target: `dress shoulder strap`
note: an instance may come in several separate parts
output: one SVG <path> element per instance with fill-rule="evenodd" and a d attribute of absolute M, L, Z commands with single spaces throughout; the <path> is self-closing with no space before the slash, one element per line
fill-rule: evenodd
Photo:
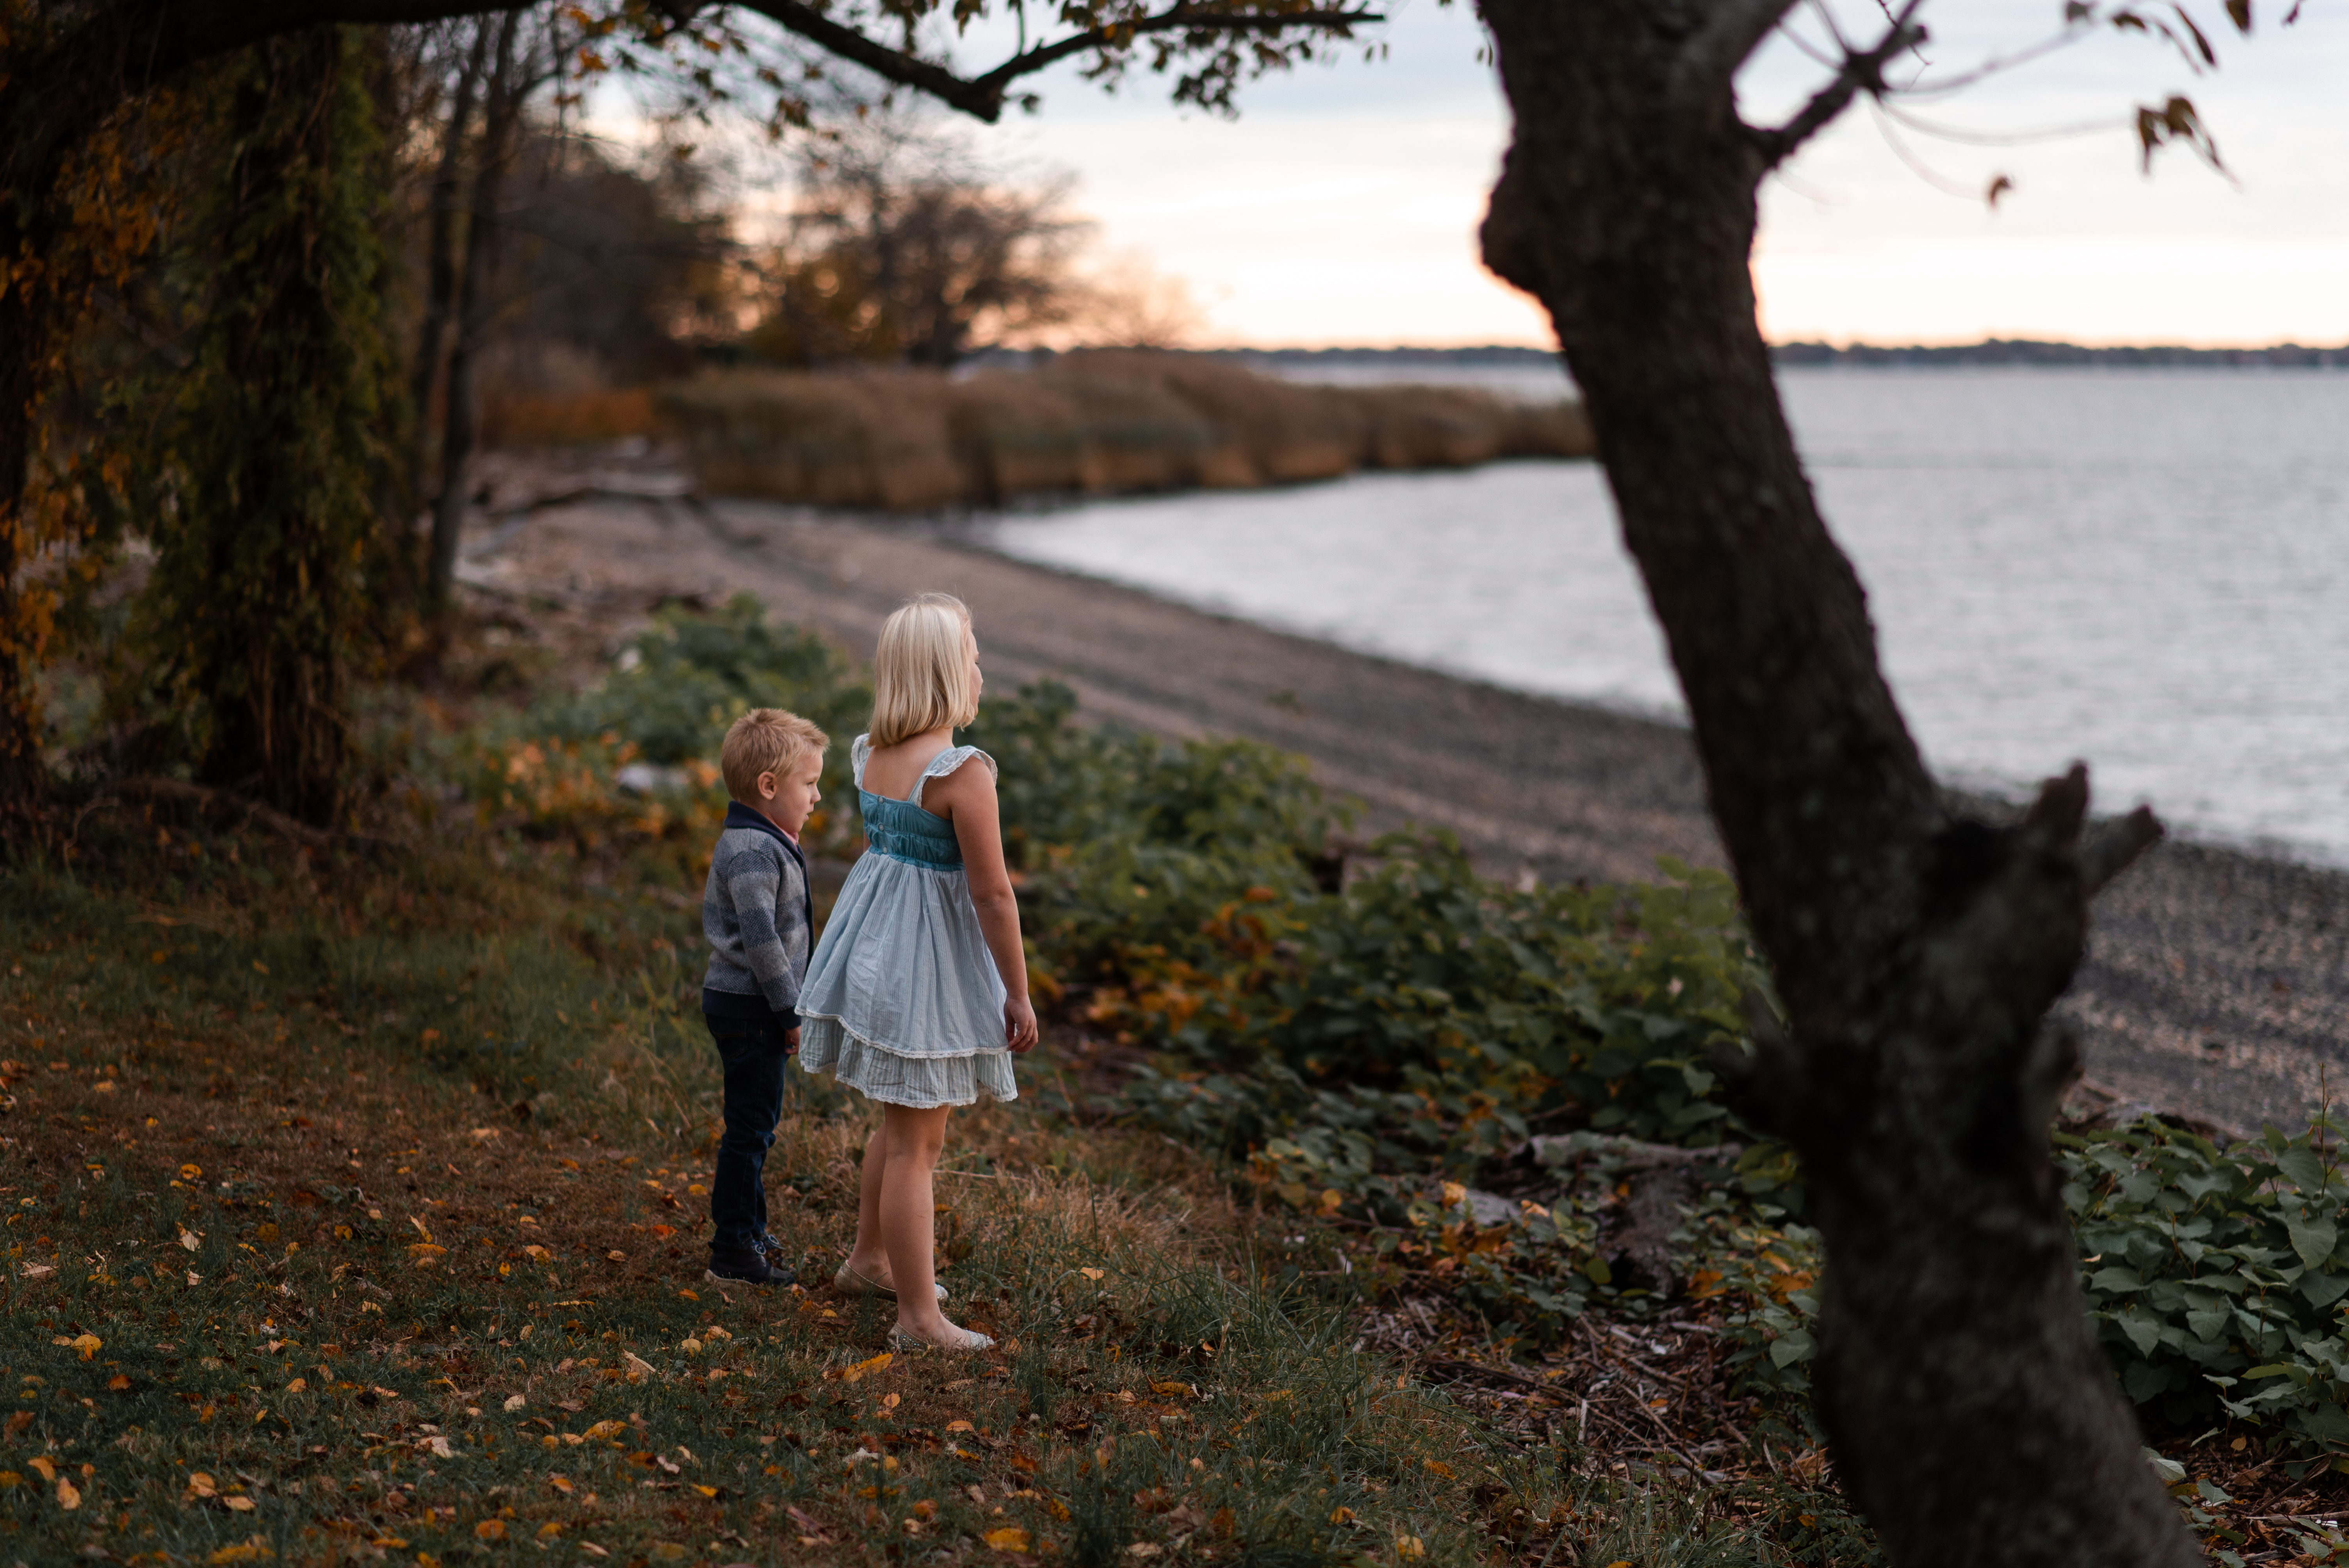
<path fill-rule="evenodd" d="M 853 741 L 850 750 L 853 779 L 856 788 L 862 790 L 864 773 L 871 751 L 868 734 L 860 733 Z"/>
<path fill-rule="evenodd" d="M 999 769 L 991 756 L 976 747 L 948 747 L 937 754 L 925 769 L 921 777 L 916 779 L 907 798 L 908 803 L 919 809 L 924 787 L 931 779 L 944 777 L 957 771 L 966 760 L 975 757 L 985 761 L 990 773 L 999 778 Z"/>

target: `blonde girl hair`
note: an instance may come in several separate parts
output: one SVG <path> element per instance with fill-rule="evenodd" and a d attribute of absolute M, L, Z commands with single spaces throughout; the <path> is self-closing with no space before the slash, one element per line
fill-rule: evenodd
<path fill-rule="evenodd" d="M 881 630 L 874 660 L 874 707 L 869 728 L 869 745 L 877 750 L 932 729 L 968 726 L 977 716 L 977 701 L 970 690 L 964 641 L 971 626 L 968 609 L 959 599 L 946 593 L 929 593 L 915 596 L 889 616 Z"/>

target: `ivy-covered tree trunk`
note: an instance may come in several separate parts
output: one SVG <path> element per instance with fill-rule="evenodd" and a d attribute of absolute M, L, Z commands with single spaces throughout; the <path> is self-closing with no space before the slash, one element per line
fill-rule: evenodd
<path fill-rule="evenodd" d="M 385 263 L 373 171 L 376 132 L 358 42 L 342 30 L 323 27 L 254 45 L 222 72 L 228 154 L 195 251 L 214 269 L 193 372 L 181 401 L 173 459 L 181 477 L 176 513 L 160 521 L 148 613 L 176 701 L 195 714 L 201 771 L 211 782 L 248 792 L 304 820 L 326 824 L 337 812 L 347 753 L 347 636 L 358 610 L 356 566 L 371 516 L 371 483 L 382 457 L 374 425 L 389 370 L 378 292 Z"/>
<path fill-rule="evenodd" d="M 1749 279 L 1757 181 L 1789 143 L 1737 118 L 1734 69 L 1787 7 L 1784 0 L 1481 0 L 1516 122 L 1483 235 L 1489 264 L 1545 303 L 1590 412 L 1629 548 L 1640 565 L 1684 691 L 1715 815 L 1755 934 L 1773 965 L 1790 1020 L 1784 1038 L 1768 1027 L 1748 1088 L 1759 1114 L 1802 1151 L 1827 1250 L 1817 1387 L 1840 1478 L 1899 1564 L 2159 1565 L 2199 1561 L 2178 1513 L 2141 1457 L 2139 1436 L 2089 1335 L 2046 1137 L 2054 1104 L 2074 1069 L 2071 1047 L 2044 1025 L 2082 953 L 2089 898 L 2158 833 L 2148 814 L 2085 831 L 2085 773 L 2050 781 L 2023 823 L 1995 827 L 1947 809 L 1881 675 L 1862 587 L 1820 518 L 1777 397 Z"/>

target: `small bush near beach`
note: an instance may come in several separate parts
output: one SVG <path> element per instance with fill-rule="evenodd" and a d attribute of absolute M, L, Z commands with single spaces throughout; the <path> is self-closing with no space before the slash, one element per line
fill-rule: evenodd
<path fill-rule="evenodd" d="M 708 490 L 823 505 L 904 510 L 1000 503 L 1023 495 L 1257 486 L 1334 478 L 1363 469 L 1461 468 L 1508 457 L 1589 457 L 1594 448 L 1578 404 L 1526 405 L 1468 387 L 1333 387 L 1295 383 L 1206 357 L 1133 351 L 1095 351 L 1062 356 L 1031 370 L 986 370 L 964 378 L 921 371 L 816 374 L 750 370 L 719 373 L 664 392 L 660 407 L 683 438 L 691 468 Z"/>
<path fill-rule="evenodd" d="M 0 882 L 1 1184 L 10 1205 L 0 1346 L 18 1395 L 0 1455 L 0 1554 L 33 1561 L 493 1563 L 516 1553 L 621 1563 L 764 1562 L 1871 1564 L 1878 1553 L 1836 1494 L 1806 1401 L 1822 1260 L 1793 1160 L 1740 1121 L 1712 1068 L 1767 989 L 1722 878 L 1677 867 L 1642 889 L 1509 887 L 1487 882 L 1442 837 L 1350 838 L 1350 813 L 1289 758 L 1240 741 L 1174 742 L 1076 723 L 1068 694 L 1048 686 L 989 703 L 970 736 L 1004 761 L 1006 821 L 1050 1033 L 1018 1104 L 959 1117 L 939 1191 L 947 1280 L 999 1350 L 964 1363 L 884 1356 L 885 1315 L 827 1284 L 853 1225 L 863 1106 L 799 1078 L 769 1171 L 776 1231 L 802 1260 L 798 1287 L 746 1292 L 699 1277 L 719 1077 L 697 1016 L 698 863 L 724 799 L 708 762 L 732 707 L 751 697 L 807 710 L 845 740 L 865 700 L 853 665 L 740 606 L 657 620 L 586 690 L 383 711 L 367 727 L 377 802 L 332 845 L 254 820 L 224 830 L 179 796 L 95 801 L 64 861 Z M 2231 1148 L 2146 1121 L 2059 1138 L 2090 1307 L 2217 1559 L 2335 1561 L 2349 1548 L 2312 1517 L 2342 1484 L 2341 1193 L 2333 1128 Z M 833 782 L 811 842 L 834 875 L 857 839 L 851 801 Z"/>

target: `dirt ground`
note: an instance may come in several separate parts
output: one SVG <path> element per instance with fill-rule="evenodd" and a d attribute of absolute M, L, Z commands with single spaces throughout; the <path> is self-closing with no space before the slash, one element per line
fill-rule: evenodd
<path fill-rule="evenodd" d="M 1085 712 L 1171 735 L 1244 734 L 1305 754 L 1324 780 L 1369 804 L 1365 831 L 1412 822 L 1454 830 L 1494 875 L 1625 880 L 1651 874 L 1657 855 L 1721 864 L 1690 739 L 1683 730 L 1414 669 L 999 557 L 948 522 L 869 521 L 761 502 L 700 500 L 657 456 L 559 470 L 508 459 L 493 476 L 494 500 L 468 538 L 461 573 L 484 607 L 533 605 L 533 620 L 600 652 L 666 599 L 716 603 L 744 592 L 866 657 L 881 617 L 911 593 L 938 588 L 972 605 L 989 678 L 1000 688 L 1048 675 L 1074 687 Z M 2349 874 L 2174 840 L 2145 860 L 2100 902 L 2089 955 L 2064 1006 L 2082 1034 L 2090 1095 L 2195 1116 L 2233 1131 L 2303 1116 L 2342 1081 L 2349 1052 Z"/>

